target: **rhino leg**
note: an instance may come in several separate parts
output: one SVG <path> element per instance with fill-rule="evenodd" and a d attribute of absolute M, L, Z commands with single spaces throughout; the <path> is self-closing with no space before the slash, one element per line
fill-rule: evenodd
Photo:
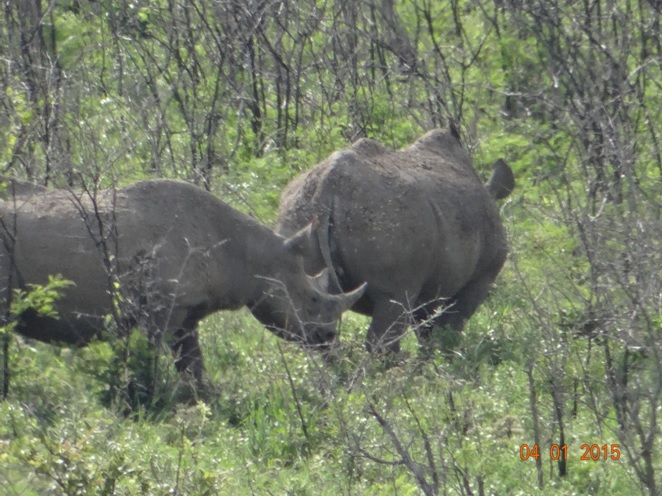
<path fill-rule="evenodd" d="M 421 327 L 418 333 L 419 343 L 423 349 L 432 346 L 439 346 L 444 350 L 449 350 L 455 347 L 459 341 L 459 334 L 462 330 L 466 321 L 474 314 L 480 304 L 487 298 L 491 286 L 497 275 L 485 274 L 483 276 L 467 283 L 456 295 L 445 303 L 448 307 L 432 322 L 428 320 L 431 314 L 423 315 L 422 313 L 414 316 L 417 322 L 426 322 Z"/>
<path fill-rule="evenodd" d="M 456 310 L 457 301 L 453 297 L 440 305 L 428 306 L 419 309 L 414 313 L 415 329 L 419 344 L 419 354 L 424 357 L 433 355 L 434 350 L 440 350 L 443 352 L 450 352 L 455 349 L 459 342 L 460 332 L 463 326 L 463 322 Z M 439 311 L 441 305 L 442 313 L 436 317 L 435 314 Z"/>
<path fill-rule="evenodd" d="M 21 314 L 16 327 L 16 332 L 27 338 L 34 339 L 47 343 L 57 343 L 78 346 L 84 346 L 92 340 L 95 336 L 100 334 L 102 326 L 100 319 L 90 318 L 80 318 L 71 322 L 63 318 L 56 318 L 40 315 L 34 309 L 29 308 Z"/>
<path fill-rule="evenodd" d="M 407 311 L 403 305 L 385 297 L 378 301 L 375 305 L 370 326 L 367 333 L 366 347 L 369 352 L 376 352 L 389 351 L 395 353 L 400 352 L 400 340 L 403 336 L 411 320 Z"/>
<path fill-rule="evenodd" d="M 446 312 L 455 304 L 454 299 L 448 299 L 443 301 L 431 303 L 419 306 L 413 313 L 413 318 L 415 326 L 415 330 L 417 337 L 421 343 L 426 342 L 430 337 L 436 325 L 438 325 L 442 315 L 435 316 L 435 314 L 441 310 L 442 312 Z"/>
<path fill-rule="evenodd" d="M 197 326 L 197 322 L 192 325 L 183 326 L 175 331 L 171 347 L 175 361 L 175 367 L 179 373 L 190 373 L 193 377 L 198 385 L 202 386 L 204 382 L 204 369 L 202 355 L 200 347 Z"/>
<path fill-rule="evenodd" d="M 473 280 L 466 284 L 454 297 L 454 304 L 447 313 L 440 316 L 440 323 L 457 331 L 461 331 L 465 323 L 475 312 L 479 306 L 487 297 L 498 272 L 484 274 L 479 278 Z"/>

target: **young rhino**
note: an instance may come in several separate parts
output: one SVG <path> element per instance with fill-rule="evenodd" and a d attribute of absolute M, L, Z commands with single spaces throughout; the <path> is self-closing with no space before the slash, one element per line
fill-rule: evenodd
<path fill-rule="evenodd" d="M 311 235 L 310 226 L 285 239 L 207 192 L 187 183 L 168 180 L 149 180 L 125 188 L 77 195 L 70 191 L 33 189 L 27 194 L 15 193 L 0 203 L 0 303 L 4 305 L 0 315 L 5 316 L 12 288 L 26 289 L 31 284 L 46 284 L 49 275 L 60 274 L 74 284 L 64 290 L 57 302 L 58 319 L 46 317 L 31 309 L 23 313 L 17 323 L 17 331 L 25 336 L 47 342 L 84 345 L 103 332 L 105 315 L 111 314 L 127 324 L 143 327 L 153 340 L 165 335 L 174 354 L 177 370 L 190 372 L 199 384 L 203 381 L 203 363 L 196 324 L 204 317 L 219 310 L 248 307 L 255 317 L 271 331 L 286 339 L 309 345 L 325 345 L 335 340 L 338 317 L 363 295 L 365 285 L 345 294 L 331 295 L 324 291 L 316 279 L 305 274 L 300 253 Z"/>

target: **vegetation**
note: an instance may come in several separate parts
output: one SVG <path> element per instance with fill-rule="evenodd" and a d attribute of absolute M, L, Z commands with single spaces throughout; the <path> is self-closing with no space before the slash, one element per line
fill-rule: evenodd
<path fill-rule="evenodd" d="M 431 127 L 457 125 L 479 169 L 503 155 L 516 172 L 518 188 L 500 209 L 511 240 L 511 256 L 490 299 L 471 320 L 453 355 L 418 360 L 412 335 L 405 338 L 406 358 L 392 368 L 368 356 L 362 348 L 366 320 L 348 313 L 343 320 L 343 352 L 334 363 L 273 338 L 246 313 L 224 313 L 208 319 L 201 330 L 207 368 L 216 391 L 212 399 L 192 405 L 182 401 L 168 356 L 154 356 L 139 334 L 122 343 L 99 343 L 80 351 L 26 342 L 2 329 L 12 384 L 0 406 L 0 493 L 5 494 L 529 494 L 554 490 L 564 494 L 658 494 L 662 485 L 662 443 L 658 425 L 662 390 L 662 115 L 660 3 L 652 0 L 518 0 L 226 1 L 19 0 L 6 2 L 0 21 L 0 164 L 3 174 L 57 187 L 94 188 L 129 183 L 144 177 L 179 177 L 199 184 L 268 224 L 273 220 L 281 188 L 297 173 L 361 136 L 375 137 L 394 147 L 405 145 Z M 23 292 L 16 299 L 47 312 L 54 293 L 37 287 L 33 297 Z M 149 394 L 132 394 L 141 380 L 154 386 Z"/>

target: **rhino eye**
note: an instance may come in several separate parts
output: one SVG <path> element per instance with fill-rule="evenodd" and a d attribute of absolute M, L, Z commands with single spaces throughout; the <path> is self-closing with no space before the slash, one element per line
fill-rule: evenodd
<path fill-rule="evenodd" d="M 319 304 L 320 300 L 319 296 L 317 294 L 313 294 L 310 299 L 310 300 L 313 305 L 315 305 Z"/>

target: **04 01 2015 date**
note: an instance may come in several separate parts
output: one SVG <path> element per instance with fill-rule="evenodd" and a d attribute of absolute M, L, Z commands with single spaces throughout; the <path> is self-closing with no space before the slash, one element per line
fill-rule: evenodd
<path fill-rule="evenodd" d="M 619 444 L 581 444 L 581 455 L 579 460 L 584 461 L 612 460 L 616 460 L 620 459 L 621 453 L 620 454 Z M 541 451 L 536 443 L 533 445 L 523 444 L 520 447 L 519 453 L 521 460 L 538 459 L 541 455 Z M 567 445 L 552 444 L 549 448 L 549 457 L 552 461 L 561 459 L 567 460 L 570 453 Z"/>

